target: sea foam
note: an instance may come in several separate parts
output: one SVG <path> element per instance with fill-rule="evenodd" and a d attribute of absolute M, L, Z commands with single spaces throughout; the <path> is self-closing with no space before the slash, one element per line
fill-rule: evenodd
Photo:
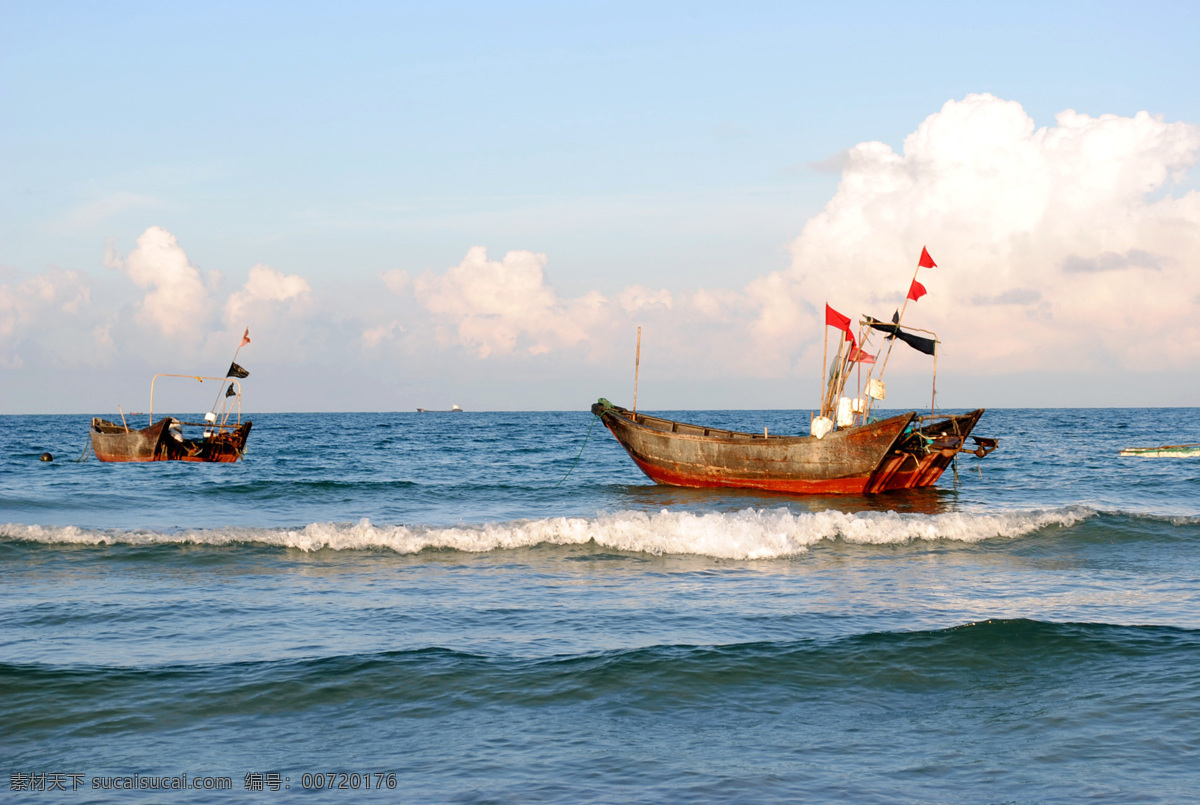
<path fill-rule="evenodd" d="M 590 542 L 615 550 L 656 554 L 691 554 L 738 560 L 772 559 L 799 555 L 823 540 L 882 545 L 941 540 L 972 543 L 990 539 L 1013 539 L 1050 527 L 1069 527 L 1097 514 L 1084 506 L 1049 510 L 993 513 L 948 513 L 932 515 L 873 512 L 848 513 L 837 511 L 795 513 L 782 508 L 700 513 L 662 510 L 656 513 L 625 511 L 589 517 L 562 517 L 453 526 L 401 525 L 376 525 L 364 519 L 356 523 L 314 523 L 298 529 L 232 527 L 164 532 L 145 530 L 128 531 L 11 524 L 0 526 L 0 538 L 48 543 L 91 545 L 114 544 L 141 545 L 170 544 L 230 545 L 252 543 L 310 551 L 326 550 L 385 549 L 406 554 L 432 549 L 482 552 L 530 547 L 538 545 L 582 545 Z"/>

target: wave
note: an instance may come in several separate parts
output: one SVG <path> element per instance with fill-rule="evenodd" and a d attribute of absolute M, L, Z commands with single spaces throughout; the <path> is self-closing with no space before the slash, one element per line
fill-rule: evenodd
<path fill-rule="evenodd" d="M 754 690 L 777 700 L 783 694 L 821 698 L 837 688 L 941 693 L 957 688 L 1028 685 L 1043 690 L 1047 679 L 1099 675 L 1107 685 L 1137 690 L 1150 680 L 1174 679 L 1190 698 L 1200 692 L 1191 670 L 1200 658 L 1200 631 L 1170 627 L 1015 620 L 990 620 L 931 631 L 874 633 L 826 640 L 811 639 L 707 646 L 659 645 L 535 659 L 472 654 L 436 647 L 300 659 L 139 667 L 67 666 L 0 663 L 0 692 L 27 727 L 53 720 L 47 700 L 65 708 L 80 701 L 105 704 L 100 710 L 133 711 L 168 700 L 176 708 L 217 716 L 233 711 L 263 715 L 337 705 L 359 707 L 370 712 L 374 702 L 389 702 L 413 714 L 481 706 L 554 704 L 607 697 L 625 702 L 640 695 L 660 705 L 663 699 L 717 701 L 737 689 L 744 705 L 754 703 Z M 98 730 L 118 729 L 128 712 L 111 713 L 114 723 Z M 1079 694 L 1092 696 L 1091 688 L 1083 686 Z"/>
<path fill-rule="evenodd" d="M 1082 506 L 1043 511 L 984 513 L 907 514 L 892 512 L 793 512 L 786 509 L 747 509 L 731 512 L 625 511 L 591 517 L 561 517 L 446 527 L 422 525 L 376 525 L 365 519 L 355 523 L 314 523 L 297 529 L 229 527 L 172 532 L 10 524 L 0 526 L 0 538 L 55 544 L 94 545 L 157 545 L 192 544 L 218 546 L 256 544 L 310 551 L 387 549 L 404 555 L 432 549 L 476 553 L 548 545 L 582 545 L 592 543 L 613 550 L 660 555 L 686 554 L 736 560 L 755 560 L 785 558 L 804 553 L 819 542 L 836 540 L 859 545 L 889 545 L 942 540 L 966 543 L 1017 538 L 1047 529 L 1071 527 L 1098 514 Z"/>

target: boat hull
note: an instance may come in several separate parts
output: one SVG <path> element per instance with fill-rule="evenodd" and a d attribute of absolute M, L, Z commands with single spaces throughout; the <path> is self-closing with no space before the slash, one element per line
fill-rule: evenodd
<path fill-rule="evenodd" d="M 909 413 L 858 428 L 835 431 L 822 438 L 787 436 L 738 432 L 687 424 L 630 412 L 623 408 L 597 403 L 592 409 L 647 476 L 659 484 L 689 487 L 735 487 L 801 494 L 862 494 L 881 461 L 898 441 L 915 416 Z"/>
<path fill-rule="evenodd" d="M 1177 458 L 1200 457 L 1200 444 L 1188 444 L 1184 445 L 1168 445 L 1156 447 L 1132 448 L 1126 448 L 1121 450 L 1118 455 L 1124 457 L 1142 457 L 1146 458 L 1157 457 Z"/>
<path fill-rule="evenodd" d="M 962 415 L 935 417 L 927 425 L 918 418 L 920 426 L 909 433 L 888 455 L 873 474 L 866 487 L 867 494 L 907 489 L 927 488 L 934 485 L 960 452 L 970 452 L 981 458 L 996 448 L 996 440 L 975 438 L 975 447 L 967 446 L 967 440 L 985 410 L 979 409 Z"/>
<path fill-rule="evenodd" d="M 144 429 L 133 430 L 99 418 L 93 418 L 90 434 L 93 452 L 101 462 L 135 462 L 174 461 L 212 463 L 232 463 L 242 457 L 252 424 L 249 420 L 233 430 L 218 432 L 200 441 L 185 439 L 173 433 L 170 427 L 177 420 L 167 417 Z"/>
<path fill-rule="evenodd" d="M 942 417 L 924 427 L 914 411 L 858 427 L 837 429 L 821 438 L 747 433 L 693 425 L 641 414 L 601 401 L 591 407 L 643 472 L 656 483 L 671 486 L 745 488 L 796 494 L 866 494 L 933 486 L 963 446 L 983 410 L 956 417 Z"/>

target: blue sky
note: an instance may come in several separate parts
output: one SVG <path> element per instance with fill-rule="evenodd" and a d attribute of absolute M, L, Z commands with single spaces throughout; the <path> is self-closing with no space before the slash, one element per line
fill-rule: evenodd
<path fill-rule="evenodd" d="M 948 103 L 981 94 L 1018 104 L 1039 129 L 1065 111 L 1132 119 L 1141 111 L 1174 128 L 1175 150 L 1158 159 L 1169 175 L 1143 191 L 1141 199 L 1186 198 L 1198 185 L 1190 134 L 1200 123 L 1200 7 L 1174 3 L 926 3 L 230 4 L 0 3 L 0 281 L 9 291 L 0 313 L 0 411 L 89 411 L 154 370 L 160 361 L 219 362 L 219 338 L 243 326 L 219 315 L 257 265 L 306 282 L 308 293 L 261 292 L 262 311 L 238 307 L 255 333 L 264 387 L 246 389 L 271 410 L 398 409 L 455 402 L 477 408 L 579 408 L 628 375 L 624 353 L 595 346 L 625 335 L 640 319 L 635 308 L 617 331 L 591 329 L 554 338 L 523 330 L 487 350 L 461 330 L 466 318 L 510 315 L 438 304 L 433 283 L 480 246 L 494 262 L 515 251 L 544 255 L 541 280 L 554 296 L 540 310 L 568 311 L 589 293 L 616 300 L 630 286 L 669 292 L 675 312 L 698 288 L 739 292 L 759 278 L 785 273 L 798 283 L 797 239 L 845 186 L 844 155 L 860 143 L 879 141 L 902 155 L 906 139 Z M 772 364 L 741 372 L 743 362 L 701 349 L 704 322 L 663 317 L 649 341 L 673 345 L 661 354 L 662 407 L 810 407 L 803 394 L 819 329 L 786 331 L 797 346 Z M 965 361 L 954 367 L 974 383 L 947 387 L 953 404 L 1008 405 L 1084 404 L 1069 389 L 1087 387 L 1095 404 L 1136 404 L 1125 373 L 1172 372 L 1103 353 L 1071 362 L 1079 382 L 1056 387 L 1061 370 L 1013 359 L 994 371 Z M 170 350 L 145 314 L 147 286 L 137 286 L 125 262 L 152 226 L 170 233 L 211 296 L 207 332 L 181 333 Z M 1149 252 L 1159 274 L 1186 258 L 1152 250 L 1146 227 L 1088 253 L 1074 241 L 1059 261 Z M 331 373 L 350 391 L 299 394 L 297 377 Z M 881 238 L 907 248 L 928 240 L 936 258 L 936 225 Z M 1109 160 L 1136 159 L 1162 137 L 1150 131 Z M 35 279 L 53 275 L 57 304 L 33 305 Z M 751 303 L 733 300 L 719 317 L 723 342 L 741 337 L 728 311 Z M 70 346 L 104 331 L 89 362 L 70 358 Z M 903 287 L 915 255 L 896 253 L 895 283 Z M 1001 232 L 961 247 L 978 253 L 1013 233 Z M 1054 304 L 1049 291 L 1024 279 L 1014 287 Z M 98 365 L 118 367 L 116 379 L 99 381 Z M 1194 384 L 1170 402 L 1188 405 Z M 307 342 L 284 328 L 302 326 Z"/>

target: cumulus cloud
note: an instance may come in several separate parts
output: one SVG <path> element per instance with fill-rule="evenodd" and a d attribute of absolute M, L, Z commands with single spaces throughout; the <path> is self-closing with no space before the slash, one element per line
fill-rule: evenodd
<path fill-rule="evenodd" d="M 562 299 L 546 281 L 543 270 L 547 260 L 546 255 L 525 251 L 510 251 L 500 261 L 488 260 L 485 247 L 470 248 L 463 262 L 441 274 L 426 272 L 415 279 L 413 285 L 416 299 L 441 324 L 442 340 L 460 344 L 476 352 L 479 357 L 523 351 L 536 356 L 557 348 L 573 346 L 592 338 L 608 300 L 596 291 L 575 299 Z"/>
<path fill-rule="evenodd" d="M 1200 291 L 1200 193 L 1169 195 L 1170 183 L 1195 166 L 1200 146 L 1200 128 L 1140 113 L 1130 117 L 1108 114 L 1095 117 L 1069 110 L 1058 115 L 1053 126 L 1038 128 L 1020 104 L 982 93 L 947 103 L 906 138 L 901 154 L 879 141 L 859 144 L 843 154 L 840 187 L 821 213 L 808 221 L 791 247 L 792 261 L 788 269 L 752 281 L 744 290 L 757 309 L 752 329 L 760 349 L 777 357 L 786 345 L 819 343 L 825 300 L 843 311 L 888 316 L 902 302 L 921 247 L 926 243 L 940 267 L 921 271 L 929 295 L 909 307 L 907 322 L 937 330 L 957 368 L 978 371 L 1032 371 L 1053 369 L 1068 361 L 1074 369 L 1106 368 L 1114 362 L 1127 368 L 1160 369 L 1181 358 L 1200 360 L 1200 339 L 1191 303 Z"/>
<path fill-rule="evenodd" d="M 397 269 L 385 272 L 380 276 L 386 288 L 394 294 L 401 294 L 407 291 L 411 284 L 411 278 L 407 271 Z"/>
<path fill-rule="evenodd" d="M 86 278 L 77 272 L 51 266 L 41 274 L 22 279 L 20 273 L 12 272 L 0 286 L 0 367 L 14 369 L 24 367 L 24 361 L 14 347 L 17 342 L 50 326 L 61 328 L 62 317 L 79 317 L 91 303 L 91 290 Z"/>
<path fill-rule="evenodd" d="M 1063 271 L 1069 273 L 1091 273 L 1141 268 L 1160 270 L 1164 259 L 1139 249 L 1132 249 L 1124 254 L 1108 252 L 1092 257 L 1084 257 L 1077 255 L 1068 255 L 1063 262 L 1062 267 Z"/>
<path fill-rule="evenodd" d="M 626 287 L 619 297 L 619 303 L 626 312 L 633 313 L 647 308 L 660 307 L 670 309 L 673 305 L 673 297 L 667 289 L 651 290 L 639 285 Z"/>
<path fill-rule="evenodd" d="M 147 291 L 141 304 L 139 316 L 143 322 L 153 326 L 167 337 L 196 337 L 204 331 L 211 309 L 210 291 L 220 282 L 220 274 L 210 271 L 207 276 L 191 263 L 175 235 L 160 226 L 151 226 L 138 238 L 136 247 L 125 259 L 110 240 L 106 245 L 104 265 L 121 271 L 133 281 L 136 286 Z"/>
<path fill-rule="evenodd" d="M 369 328 L 363 330 L 361 338 L 362 345 L 368 349 L 375 349 L 386 340 L 392 340 L 396 337 L 397 333 L 402 333 L 406 330 L 399 322 L 394 320 L 390 323 Z"/>
<path fill-rule="evenodd" d="M 290 313 L 300 312 L 312 302 L 311 287 L 307 280 L 297 275 L 286 275 L 266 265 L 258 264 L 250 269 L 248 278 L 242 289 L 230 295 L 225 306 L 225 321 L 235 327 L 254 319 L 260 319 L 270 315 L 270 311 L 282 306 Z"/>
<path fill-rule="evenodd" d="M 377 361 L 391 344 L 402 359 L 443 361 L 431 340 L 486 358 L 564 353 L 563 362 L 583 356 L 601 362 L 631 341 L 635 325 L 645 324 L 653 355 L 682 379 L 708 375 L 731 378 L 813 372 L 820 357 L 826 301 L 846 314 L 888 317 L 902 303 L 923 244 L 940 264 L 919 274 L 929 294 L 909 305 L 905 322 L 939 333 L 939 373 L 974 373 L 1183 369 L 1200 367 L 1200 265 L 1200 191 L 1182 192 L 1174 183 L 1195 169 L 1200 151 L 1200 128 L 1148 114 L 1091 116 L 1068 109 L 1040 128 L 1017 102 L 982 94 L 948 102 L 922 122 L 898 150 L 879 141 L 855 144 L 821 167 L 840 172 L 839 188 L 820 213 L 802 225 L 781 270 L 756 277 L 732 276 L 723 287 L 657 287 L 651 282 L 567 296 L 547 276 L 547 255 L 518 249 L 492 260 L 483 246 L 471 248 L 458 266 L 413 275 L 397 268 L 378 276 L 391 295 L 387 308 L 348 285 L 337 294 L 315 294 L 307 279 L 259 264 L 227 299 L 217 294 L 221 274 L 194 266 L 173 234 L 160 227 L 147 228 L 127 258 L 110 241 L 103 262 L 130 279 L 138 291 L 121 281 L 121 293 L 135 294 L 139 321 L 173 340 L 160 346 L 170 351 L 225 322 L 219 352 L 248 324 L 255 332 L 269 320 L 272 340 L 305 361 L 319 348 L 340 356 L 348 346 Z M 53 317 L 76 320 L 71 336 L 128 355 L 141 337 L 118 312 L 126 301 L 98 314 L 86 278 L 57 268 L 32 277 L 0 268 L 0 366 L 19 367 L 26 332 L 47 331 Z M 898 350 L 888 372 L 927 371 L 926 356 Z M 312 349 L 291 349 L 304 337 Z"/>

